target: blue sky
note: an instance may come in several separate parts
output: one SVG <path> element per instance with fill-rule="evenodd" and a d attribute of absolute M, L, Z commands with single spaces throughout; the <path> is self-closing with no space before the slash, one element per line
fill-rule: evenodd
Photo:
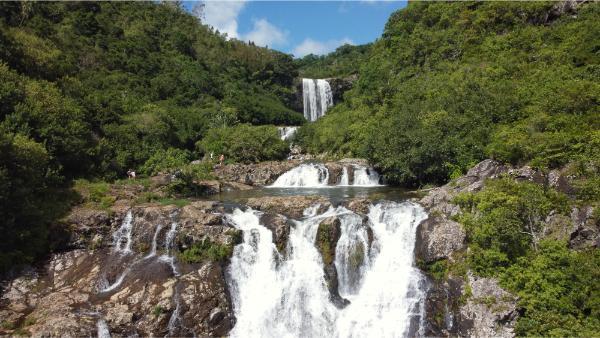
<path fill-rule="evenodd" d="M 252 40 L 258 45 L 266 46 L 301 57 L 307 54 L 326 54 L 344 43 L 361 44 L 371 42 L 380 37 L 386 22 L 391 13 L 407 5 L 405 1 L 204 1 L 203 21 L 232 37 L 245 41 Z M 194 7 L 198 2 L 184 2 L 185 8 L 192 12 Z"/>

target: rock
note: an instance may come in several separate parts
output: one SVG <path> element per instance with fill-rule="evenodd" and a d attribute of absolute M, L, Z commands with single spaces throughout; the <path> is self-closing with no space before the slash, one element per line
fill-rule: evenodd
<path fill-rule="evenodd" d="M 424 302 L 426 319 L 425 324 L 424 333 L 426 337 L 432 336 L 436 337 L 445 336 L 457 336 L 459 328 L 460 314 L 459 309 L 464 283 L 461 278 L 450 277 L 442 283 L 433 282 L 432 280 L 427 281 L 427 293 Z"/>
<path fill-rule="evenodd" d="M 221 185 L 219 181 L 215 180 L 203 180 L 196 183 L 203 189 L 204 193 L 208 195 L 217 194 L 221 192 Z"/>
<path fill-rule="evenodd" d="M 267 197 L 249 198 L 246 204 L 250 207 L 257 210 L 274 213 L 278 213 L 294 219 L 299 219 L 303 217 L 305 209 L 309 207 L 318 205 L 318 211 L 322 212 L 332 205 L 326 198 L 320 196 L 265 196 Z"/>
<path fill-rule="evenodd" d="M 101 245 L 108 244 L 103 239 L 109 235 L 112 226 L 118 222 L 115 219 L 110 217 L 107 211 L 90 209 L 81 207 L 75 207 L 66 218 L 64 222 L 71 229 L 67 247 L 70 248 L 76 248 L 97 247 Z"/>
<path fill-rule="evenodd" d="M 348 200 L 345 204 L 346 208 L 356 213 L 364 215 L 368 214 L 371 204 L 372 204 L 370 200 L 366 198 L 355 198 Z"/>
<path fill-rule="evenodd" d="M 426 263 L 431 263 L 441 259 L 452 259 L 452 253 L 466 249 L 466 233 L 460 224 L 454 221 L 438 216 L 432 216 L 420 223 L 417 230 L 415 246 L 415 256 Z"/>
<path fill-rule="evenodd" d="M 327 162 L 329 163 L 325 163 L 325 167 L 328 169 L 329 175 L 327 184 L 330 185 L 336 185 L 340 183 L 343 170 L 343 166 L 337 163 L 333 162 Z"/>
<path fill-rule="evenodd" d="M 329 291 L 330 299 L 335 306 L 342 308 L 349 304 L 349 301 L 341 297 L 338 290 L 338 277 L 336 267 L 334 263 L 335 259 L 335 249 L 338 241 L 341 235 L 341 222 L 339 218 L 335 217 L 330 217 L 325 219 L 319 224 L 315 241 L 315 245 L 323 260 L 324 266 L 324 276 Z"/>
<path fill-rule="evenodd" d="M 288 241 L 290 232 L 291 225 L 288 219 L 284 216 L 278 214 L 266 213 L 260 217 L 260 223 L 269 229 L 273 234 L 273 240 L 279 252 L 283 254 L 287 246 Z"/>
<path fill-rule="evenodd" d="M 240 190 L 242 191 L 255 189 L 252 186 L 236 182 L 223 182 L 222 185 L 222 191 L 233 191 Z"/>
<path fill-rule="evenodd" d="M 539 184 L 545 184 L 546 179 L 544 175 L 540 170 L 535 170 L 529 166 L 524 166 L 524 167 L 513 169 L 508 170 L 508 174 L 518 180 L 524 180 L 532 182 Z"/>
<path fill-rule="evenodd" d="M 469 275 L 468 280 L 471 289 L 472 295 L 460 309 L 460 313 L 461 317 L 459 325 L 460 335 L 479 337 L 514 337 L 514 328 L 518 316 L 517 307 L 517 298 L 501 288 L 496 280 L 491 278 L 479 278 Z"/>
<path fill-rule="evenodd" d="M 234 182 L 252 186 L 264 186 L 272 183 L 282 174 L 299 164 L 301 161 L 285 161 L 281 162 L 275 161 L 264 162 L 253 164 L 235 164 L 225 165 L 221 167 L 215 168 L 214 173 L 221 181 Z"/>
<path fill-rule="evenodd" d="M 354 83 L 358 79 L 358 75 L 352 75 L 342 78 L 330 78 L 326 79 L 328 82 L 331 88 L 333 99 L 334 104 L 340 103 L 343 99 L 343 94 L 347 91 L 351 89 Z"/>
<path fill-rule="evenodd" d="M 600 246 L 600 219 L 594 219 L 594 208 L 590 206 L 585 206 L 580 208 L 574 207 L 571 212 L 571 220 L 574 228 L 569 237 L 569 248 L 579 250 L 592 247 L 599 248 Z"/>

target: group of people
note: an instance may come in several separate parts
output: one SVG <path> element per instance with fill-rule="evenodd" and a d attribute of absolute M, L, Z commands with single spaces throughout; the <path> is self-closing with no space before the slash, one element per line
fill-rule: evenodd
<path fill-rule="evenodd" d="M 136 173 L 134 170 L 130 169 L 127 172 L 128 179 L 135 179 L 136 177 Z M 223 165 L 225 158 L 224 154 L 221 154 L 219 157 L 219 165 L 222 166 L 224 166 Z M 213 161 L 214 153 L 212 152 L 211 151 L 210 156 L 211 161 Z"/>

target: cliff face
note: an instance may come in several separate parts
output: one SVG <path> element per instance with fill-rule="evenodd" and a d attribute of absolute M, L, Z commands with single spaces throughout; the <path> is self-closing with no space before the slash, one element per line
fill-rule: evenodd
<path fill-rule="evenodd" d="M 334 105 L 339 103 L 343 101 L 343 94 L 352 88 L 354 83 L 358 78 L 355 74 L 347 77 L 341 78 L 327 78 L 325 79 L 330 85 L 332 92 Z M 295 99 L 293 103 L 292 109 L 298 112 L 303 112 L 303 88 L 301 79 L 297 79 L 294 86 L 295 90 Z"/>

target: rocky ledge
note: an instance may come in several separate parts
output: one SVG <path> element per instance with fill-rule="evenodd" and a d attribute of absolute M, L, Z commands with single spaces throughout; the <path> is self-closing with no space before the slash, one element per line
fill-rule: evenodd
<path fill-rule="evenodd" d="M 467 249 L 465 230 L 454 219 L 461 211 L 459 206 L 453 203 L 454 197 L 463 192 L 478 192 L 484 187 L 486 180 L 507 176 L 548 186 L 569 195 L 574 192 L 566 169 L 552 171 L 546 174 L 528 166 L 520 167 L 511 167 L 489 159 L 481 162 L 468 171 L 465 175 L 441 187 L 432 189 L 419 201 L 429 213 L 429 218 L 420 224 L 417 230 L 415 252 L 417 261 L 423 265 L 431 264 L 441 260 L 452 262 L 461 259 Z M 487 278 L 479 278 L 469 273 L 467 279 L 451 276 L 442 281 L 429 280 L 429 287 L 425 304 L 428 326 L 425 334 L 435 336 L 459 335 L 464 336 L 488 336 L 509 337 L 514 336 L 513 329 L 518 316 L 515 297 L 501 288 L 495 279 Z M 592 217 L 593 208 L 589 206 L 573 207 L 570 218 L 562 219 L 560 215 L 552 215 L 545 220 L 547 232 L 544 236 L 560 236 L 569 240 L 570 247 L 576 249 L 600 246 L 600 226 Z"/>

